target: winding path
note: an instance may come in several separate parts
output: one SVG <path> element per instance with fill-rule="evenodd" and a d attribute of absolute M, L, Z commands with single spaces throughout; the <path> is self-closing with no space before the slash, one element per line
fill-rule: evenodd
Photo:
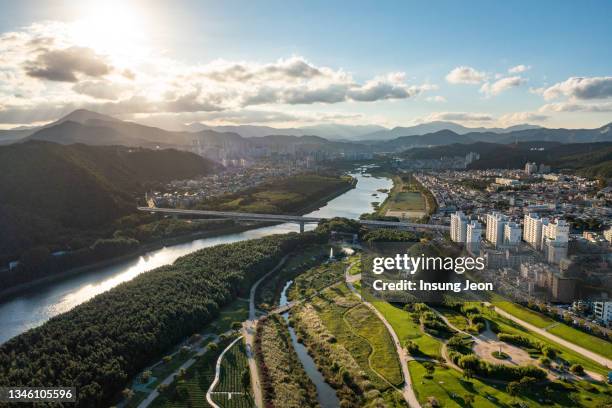
<path fill-rule="evenodd" d="M 223 358 L 227 351 L 233 347 L 237 342 L 243 338 L 243 336 L 240 336 L 227 346 L 219 356 L 216 363 L 215 377 L 208 390 L 207 389 L 206 398 L 208 403 L 214 408 L 222 408 L 214 402 L 211 395 L 214 389 L 220 381 L 220 376 L 221 366 Z"/>
<path fill-rule="evenodd" d="M 345 269 L 345 278 L 347 285 L 352 292 L 357 295 L 368 308 L 373 311 L 378 318 L 382 321 L 393 340 L 400 363 L 401 368 L 404 379 L 404 384 L 402 388 L 402 394 L 405 400 L 411 408 L 422 408 L 415 393 L 408 368 L 408 363 L 409 359 L 405 349 L 402 346 L 400 341 L 392 327 L 383 315 L 370 303 L 364 300 L 361 295 L 356 289 L 353 284 L 356 281 L 360 279 L 360 275 L 350 275 L 349 271 L 354 263 L 352 263 Z"/>

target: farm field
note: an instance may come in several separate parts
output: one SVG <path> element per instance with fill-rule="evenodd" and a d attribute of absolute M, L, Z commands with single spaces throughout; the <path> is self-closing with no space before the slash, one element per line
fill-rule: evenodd
<path fill-rule="evenodd" d="M 399 176 L 393 176 L 393 182 L 394 184 L 387 198 L 379 208 L 378 213 L 382 215 L 393 216 L 401 218 L 418 218 L 426 215 L 426 200 L 422 193 L 415 188 L 409 180 Z"/>
<path fill-rule="evenodd" d="M 206 408 L 210 407 L 206 400 L 206 393 L 214 378 L 216 359 L 223 349 L 219 348 L 214 350 L 210 350 L 200 357 L 197 360 L 187 371 L 183 379 L 180 380 L 174 385 L 182 391 L 179 393 L 169 390 L 161 394 L 153 402 L 150 406 L 153 408 L 186 408 L 197 407 Z"/>
<path fill-rule="evenodd" d="M 241 339 L 231 347 L 223 357 L 221 364 L 220 377 L 220 381 L 213 391 L 212 397 L 214 401 L 222 407 L 227 408 L 249 408 L 255 406 L 250 393 L 250 380 L 246 348 L 244 343 Z"/>

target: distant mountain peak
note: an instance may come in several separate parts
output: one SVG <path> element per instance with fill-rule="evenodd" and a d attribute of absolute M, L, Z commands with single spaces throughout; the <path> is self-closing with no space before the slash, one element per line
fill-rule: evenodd
<path fill-rule="evenodd" d="M 85 109 L 77 109 L 56 121 L 50 125 L 57 124 L 69 121 L 85 124 L 90 121 L 96 120 L 103 121 L 120 122 L 120 120 L 113 117 Z"/>

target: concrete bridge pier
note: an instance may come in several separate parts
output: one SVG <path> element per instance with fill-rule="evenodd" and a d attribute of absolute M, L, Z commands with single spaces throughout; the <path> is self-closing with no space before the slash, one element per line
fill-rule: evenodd
<path fill-rule="evenodd" d="M 305 229 L 305 223 L 303 222 L 301 222 L 299 223 L 300 227 L 300 233 L 304 233 Z"/>

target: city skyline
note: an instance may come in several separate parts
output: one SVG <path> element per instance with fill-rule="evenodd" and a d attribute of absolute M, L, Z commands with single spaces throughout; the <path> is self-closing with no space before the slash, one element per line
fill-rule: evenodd
<path fill-rule="evenodd" d="M 468 10 L 448 1 L 429 8 L 420 3 L 389 3 L 379 7 L 366 3 L 335 3 L 334 7 L 315 2 L 304 5 L 269 2 L 263 5 L 183 1 L 174 9 L 160 2 L 85 2 L 72 6 L 59 2 L 24 1 L 17 5 L 2 1 L 3 15 L 0 19 L 0 128 L 43 124 L 81 107 L 125 119 L 165 127 L 194 122 L 213 124 L 252 124 L 286 127 L 331 123 L 363 125 L 404 126 L 439 120 L 456 122 L 466 126 L 503 127 L 526 123 L 547 127 L 595 128 L 612 121 L 612 62 L 606 41 L 612 33 L 606 18 L 611 8 L 607 2 L 516 4 L 512 6 L 479 2 Z"/>

